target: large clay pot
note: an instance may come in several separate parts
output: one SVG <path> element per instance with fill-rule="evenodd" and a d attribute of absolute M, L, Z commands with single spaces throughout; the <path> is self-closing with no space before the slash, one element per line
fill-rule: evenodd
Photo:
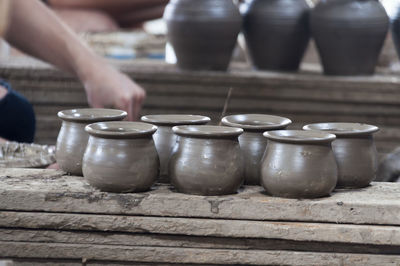
<path fill-rule="evenodd" d="M 56 150 L 56 159 L 59 166 L 62 170 L 73 175 L 77 175 L 82 176 L 82 160 L 89 136 L 85 131 L 85 126 L 91 123 L 103 121 L 116 121 L 124 119 L 128 114 L 124 111 L 109 109 L 86 108 L 84 109 L 78 109 L 66 110 L 58 112 L 58 116 L 63 122 L 57 139 Z"/>
<path fill-rule="evenodd" d="M 244 25 L 244 31 L 250 56 L 255 67 L 259 69 L 289 71 L 294 71 L 298 69 L 301 60 L 303 56 L 310 38 L 309 23 L 309 14 L 310 8 L 306 0 L 253 0 L 247 5 L 243 5 Z"/>
<path fill-rule="evenodd" d="M 103 191 L 114 192 L 139 192 L 148 190 L 155 181 L 158 176 L 159 168 L 159 161 L 152 135 L 157 130 L 156 126 L 145 123 L 137 122 L 101 122 L 88 125 L 85 129 L 90 135 L 88 143 L 83 160 L 83 173 L 86 180 L 89 184 Z"/>
<path fill-rule="evenodd" d="M 172 132 L 172 127 L 179 125 L 202 125 L 206 124 L 211 120 L 209 117 L 198 115 L 165 114 L 167 115 L 152 115 L 142 116 L 141 119 L 142 121 L 156 125 L 159 128 L 153 136 L 158 154 L 160 159 L 160 177 L 158 181 L 164 183 L 169 183 L 168 172 L 168 165 L 171 154 L 174 147 L 177 141 L 177 136 Z"/>
<path fill-rule="evenodd" d="M 164 18 L 167 23 L 168 32 L 167 37 L 168 41 L 172 44 L 176 55 L 178 68 L 189 70 L 226 70 L 229 64 L 239 31 L 240 33 L 242 20 L 238 9 L 231 0 L 171 0 L 167 6 L 164 13 Z"/>
<path fill-rule="evenodd" d="M 333 149 L 338 165 L 339 172 L 337 186 L 339 188 L 360 188 L 368 186 L 371 181 L 375 179 L 378 165 L 377 152 L 373 138 L 373 134 L 379 130 L 378 127 L 366 124 L 352 123 L 319 123 L 304 126 L 303 129 L 308 130 L 316 130 L 325 131 L 336 135 L 336 139 L 332 144 Z"/>
<path fill-rule="evenodd" d="M 221 121 L 223 125 L 228 126 L 242 128 L 245 132 L 239 136 L 239 142 L 245 161 L 245 184 L 250 185 L 260 185 L 260 176 L 261 160 L 267 145 L 267 140 L 263 135 L 264 132 L 273 130 L 284 129 L 291 123 L 291 120 L 287 118 L 277 116 L 260 114 L 241 114 L 237 115 L 225 116 Z"/>
<path fill-rule="evenodd" d="M 238 189 L 244 180 L 244 162 L 237 137 L 244 131 L 239 128 L 201 125 L 203 126 L 177 126 L 173 128 L 173 132 L 181 137 L 176 145 L 169 165 L 169 173 L 172 183 L 179 192 L 201 195 L 220 195 L 236 193 Z"/>
<path fill-rule="evenodd" d="M 375 67 L 388 30 L 389 22 L 386 12 L 382 5 L 376 0 L 321 0 L 311 13 L 311 30 L 317 46 L 324 69 L 325 74 L 330 75 L 370 75 L 374 73 Z"/>
<path fill-rule="evenodd" d="M 335 135 L 319 131 L 283 130 L 265 132 L 264 135 L 269 140 L 263 160 L 261 169 L 262 185 L 269 194 L 276 196 L 292 198 L 313 198 L 327 196 L 332 192 L 336 185 L 338 172 L 334 155 L 332 150 L 331 143 L 335 138 Z"/>

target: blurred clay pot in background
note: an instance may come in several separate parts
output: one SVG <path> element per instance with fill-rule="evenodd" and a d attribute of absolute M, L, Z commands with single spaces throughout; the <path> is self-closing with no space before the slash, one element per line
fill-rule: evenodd
<path fill-rule="evenodd" d="M 389 19 L 383 6 L 376 0 L 321 0 L 312 11 L 310 20 L 312 33 L 318 49 L 325 74 L 330 75 L 373 75 L 389 26 Z"/>
<path fill-rule="evenodd" d="M 157 129 L 154 125 L 138 122 L 100 122 L 86 126 L 86 130 L 90 135 L 88 143 L 83 160 L 83 173 L 86 180 L 89 184 L 103 191 L 114 192 L 139 192 L 148 190 L 158 177 L 159 167 L 159 160 L 152 136 Z"/>
<path fill-rule="evenodd" d="M 267 139 L 262 135 L 266 131 L 284 129 L 291 123 L 291 120 L 287 118 L 277 116 L 260 114 L 238 114 L 224 117 L 221 121 L 223 125 L 233 127 L 242 128 L 245 132 L 239 136 L 239 142 L 245 161 L 245 184 L 250 185 L 260 185 L 260 176 L 261 160 L 267 145 Z"/>
<path fill-rule="evenodd" d="M 244 18 L 244 32 L 250 56 L 255 67 L 259 69 L 269 70 L 292 71 L 296 71 L 298 68 L 305 51 L 310 38 L 309 23 L 309 15 L 310 7 L 305 0 L 254 0 L 246 4 L 242 5 Z"/>
<path fill-rule="evenodd" d="M 172 127 L 179 125 L 202 125 L 206 124 L 211 120 L 209 117 L 198 115 L 165 114 L 167 115 L 149 115 L 141 117 L 142 121 L 156 125 L 159 128 L 153 136 L 158 154 L 160 159 L 160 182 L 169 182 L 168 173 L 168 163 L 173 149 L 177 141 L 177 136 L 172 132 Z"/>
<path fill-rule="evenodd" d="M 332 192 L 336 185 L 338 172 L 337 165 L 332 149 L 331 142 L 335 139 L 335 135 L 319 131 L 285 130 L 265 132 L 264 135 L 269 141 L 267 147 L 261 166 L 261 181 L 263 186 L 268 193 L 275 196 L 291 198 L 314 198 L 327 196 Z"/>
<path fill-rule="evenodd" d="M 164 13 L 164 19 L 166 20 L 168 31 L 167 38 L 173 47 L 176 55 L 178 68 L 188 70 L 225 70 L 228 68 L 232 53 L 236 43 L 237 37 L 241 29 L 242 20 L 238 8 L 234 5 L 232 0 L 171 0 L 167 6 Z"/>
<path fill-rule="evenodd" d="M 57 139 L 56 150 L 56 157 L 57 163 L 62 170 L 73 175 L 77 175 L 82 176 L 82 160 L 85 149 L 88 142 L 89 136 L 85 131 L 85 126 L 91 123 L 106 121 L 114 121 L 123 120 L 128 114 L 124 111 L 109 109 L 86 108 L 82 109 L 78 109 L 66 110 L 58 112 L 58 117 L 63 120 L 61 128 Z"/>
<path fill-rule="evenodd" d="M 175 126 L 172 131 L 180 137 L 179 141 L 176 145 L 169 165 L 169 173 L 172 183 L 176 188 L 180 192 L 199 195 L 220 195 L 236 193 L 238 189 L 244 180 L 244 163 L 238 140 L 238 136 L 244 131 L 240 128 L 200 125 L 202 126 Z"/>
<path fill-rule="evenodd" d="M 375 179 L 378 165 L 377 152 L 373 138 L 373 134 L 379 130 L 378 127 L 371 125 L 355 123 L 318 123 L 304 126 L 303 129 L 308 130 L 318 130 L 328 132 L 336 135 L 336 139 L 332 144 L 333 149 L 338 165 L 339 173 L 337 187 L 340 188 L 360 188 L 368 186 L 371 181 Z"/>

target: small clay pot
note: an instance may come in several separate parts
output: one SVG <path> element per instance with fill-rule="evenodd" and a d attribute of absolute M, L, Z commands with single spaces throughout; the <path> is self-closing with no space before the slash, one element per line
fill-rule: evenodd
<path fill-rule="evenodd" d="M 385 10 L 379 1 L 375 0 L 321 0 L 312 11 L 310 20 L 312 33 L 316 43 L 324 69 L 325 74 L 330 75 L 373 75 L 389 26 L 389 20 Z"/>
<path fill-rule="evenodd" d="M 153 133 L 157 130 L 156 126 L 145 123 L 137 122 L 101 122 L 88 125 L 85 129 L 90 135 L 88 143 L 83 160 L 83 173 L 86 180 L 89 184 L 103 191 L 114 192 L 140 192 L 148 190 L 155 181 L 158 176 L 159 170 L 159 161 L 157 152 L 152 137 Z"/>
<path fill-rule="evenodd" d="M 123 120 L 128 114 L 124 111 L 109 109 L 86 108 L 84 109 L 78 109 L 66 110 L 58 112 L 58 116 L 63 122 L 57 139 L 56 150 L 56 159 L 59 166 L 62 170 L 70 174 L 75 175 L 82 176 L 82 160 L 89 136 L 85 131 L 85 126 L 91 123 L 106 121 L 116 121 Z"/>
<path fill-rule="evenodd" d="M 169 173 L 172 183 L 179 192 L 200 195 L 223 195 L 236 193 L 238 189 L 244 180 L 244 162 L 237 137 L 244 131 L 239 128 L 199 125 L 201 126 L 174 126 L 172 131 L 180 137 L 179 141 L 176 145 L 169 165 Z"/>
<path fill-rule="evenodd" d="M 310 7 L 306 0 L 254 0 L 247 4 L 243 5 L 244 26 L 243 28 L 250 56 L 255 67 L 259 69 L 286 71 L 296 71 L 298 68 L 305 51 L 310 38 L 309 21 L 309 15 Z"/>
<path fill-rule="evenodd" d="M 275 196 L 291 198 L 314 198 L 327 196 L 332 192 L 336 185 L 338 172 L 334 155 L 332 149 L 331 142 L 335 139 L 335 135 L 319 131 L 283 130 L 266 132 L 263 135 L 269 140 L 262 164 L 261 169 L 261 181 L 263 186 L 268 193 Z"/>
<path fill-rule="evenodd" d="M 156 125 L 158 128 L 157 132 L 153 136 L 157 150 L 160 160 L 160 175 L 159 182 L 165 183 L 169 183 L 168 172 L 168 165 L 171 154 L 174 147 L 177 141 L 177 136 L 172 132 L 172 127 L 179 125 L 202 125 L 206 124 L 211 120 L 209 117 L 198 115 L 165 114 L 167 115 L 152 115 L 142 116 L 141 119 L 142 121 Z"/>
<path fill-rule="evenodd" d="M 174 49 L 176 55 L 178 67 L 185 70 L 220 70 L 225 71 L 228 67 L 237 38 L 241 28 L 242 20 L 238 9 L 231 0 L 171 0 L 165 9 L 164 18 L 166 20 L 168 31 L 167 38 Z"/>
<path fill-rule="evenodd" d="M 223 125 L 227 126 L 236 127 L 244 129 L 244 133 L 239 136 L 239 142 L 245 161 L 245 184 L 250 185 L 260 185 L 260 176 L 261 160 L 267 145 L 267 139 L 263 136 L 263 132 L 272 130 L 285 129 L 291 122 L 291 120 L 287 118 L 277 116 L 260 114 L 241 114 L 237 115 L 225 116 L 221 121 Z"/>
<path fill-rule="evenodd" d="M 368 186 L 372 180 L 374 180 L 376 176 L 378 162 L 377 157 L 377 152 L 373 138 L 373 134 L 379 130 L 378 127 L 371 125 L 355 123 L 320 123 L 316 124 L 311 124 L 303 127 L 304 130 L 316 130 L 325 131 L 336 135 L 336 139 L 332 144 L 333 149 L 338 165 L 339 172 L 337 186 L 339 188 L 360 188 Z"/>

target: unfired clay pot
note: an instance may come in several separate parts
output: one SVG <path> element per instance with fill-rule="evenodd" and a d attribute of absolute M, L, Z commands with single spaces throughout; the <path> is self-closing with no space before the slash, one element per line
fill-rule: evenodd
<path fill-rule="evenodd" d="M 153 136 L 157 150 L 160 160 L 160 175 L 159 182 L 169 182 L 168 173 L 168 165 L 171 154 L 174 147 L 177 141 L 177 136 L 172 132 L 172 127 L 179 125 L 202 125 L 206 124 L 210 121 L 209 117 L 198 115 L 165 114 L 167 115 L 152 115 L 142 116 L 141 119 L 142 121 L 156 125 L 158 129 L 156 133 Z"/>
<path fill-rule="evenodd" d="M 289 71 L 294 71 L 298 69 L 301 60 L 303 56 L 310 38 L 309 23 L 309 14 L 310 8 L 306 0 L 254 0 L 243 5 L 244 25 L 243 29 L 246 39 L 248 49 L 254 65 L 259 69 Z"/>
<path fill-rule="evenodd" d="M 373 138 L 373 134 L 379 130 L 378 127 L 366 124 L 352 123 L 319 123 L 304 126 L 303 129 L 308 130 L 319 130 L 328 132 L 336 135 L 336 139 L 332 144 L 333 149 L 338 165 L 339 174 L 338 177 L 337 187 L 342 188 L 360 188 L 368 186 L 371 181 L 375 179 L 378 165 L 376 148 Z"/>
<path fill-rule="evenodd" d="M 244 129 L 244 133 L 239 136 L 239 141 L 245 162 L 245 184 L 252 185 L 260 185 L 260 176 L 261 160 L 267 145 L 267 139 L 263 136 L 263 132 L 272 130 L 285 129 L 291 122 L 291 120 L 287 118 L 277 116 L 260 114 L 241 114 L 237 115 L 225 116 L 221 121 L 223 125 L 240 128 Z"/>
<path fill-rule="evenodd" d="M 86 108 L 84 109 L 78 109 L 66 110 L 58 112 L 58 117 L 63 120 L 61 128 L 57 139 L 56 150 L 56 159 L 59 166 L 62 170 L 71 174 L 82 176 L 82 160 L 89 136 L 85 131 L 85 126 L 91 123 L 103 121 L 116 121 L 124 119 L 128 114 L 124 111 L 109 109 Z"/>
<path fill-rule="evenodd" d="M 139 192 L 148 190 L 155 181 L 158 176 L 159 168 L 159 161 L 157 152 L 152 137 L 153 133 L 157 130 L 156 126 L 145 123 L 137 122 L 101 122 L 88 125 L 85 129 L 90 135 L 88 143 L 83 160 L 83 173 L 85 178 L 89 184 L 103 191 L 114 192 Z"/>
<path fill-rule="evenodd" d="M 169 173 L 172 183 L 176 188 L 180 192 L 199 195 L 220 195 L 236 193 L 238 189 L 244 180 L 244 162 L 237 137 L 244 131 L 239 128 L 200 125 L 202 126 L 175 126 L 172 131 L 180 137 L 179 141 L 176 145 L 169 165 Z"/>
<path fill-rule="evenodd" d="M 316 43 L 324 69 L 325 74 L 332 75 L 370 75 L 374 73 L 375 67 L 387 33 L 389 25 L 388 17 L 384 8 L 378 0 L 321 0 L 313 10 L 310 19 L 312 34 Z"/>
<path fill-rule="evenodd" d="M 188 70 L 227 70 L 238 35 L 241 29 L 242 20 L 238 9 L 231 0 L 171 0 L 165 9 L 164 18 L 166 20 L 168 31 L 167 38 L 173 47 L 176 55 L 178 68 Z"/>
<path fill-rule="evenodd" d="M 269 140 L 261 167 L 262 185 L 268 193 L 275 196 L 291 198 L 314 198 L 327 196 L 332 192 L 336 185 L 338 173 L 337 166 L 332 148 L 331 143 L 335 138 L 335 135 L 319 131 L 283 130 L 266 132 L 263 135 Z"/>

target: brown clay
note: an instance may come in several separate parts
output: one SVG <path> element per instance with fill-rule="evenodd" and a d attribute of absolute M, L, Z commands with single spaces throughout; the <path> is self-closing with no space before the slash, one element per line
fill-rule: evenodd
<path fill-rule="evenodd" d="M 160 175 L 159 182 L 164 182 L 169 183 L 168 172 L 168 165 L 171 154 L 174 146 L 177 140 L 177 136 L 172 132 L 172 127 L 179 125 L 202 125 L 206 124 L 210 121 L 209 117 L 198 115 L 167 114 L 165 115 L 149 115 L 141 117 L 142 121 L 156 125 L 158 128 L 156 132 L 153 137 L 160 160 Z"/>
<path fill-rule="evenodd" d="M 318 123 L 304 126 L 303 129 L 308 130 L 318 130 L 327 132 L 336 135 L 336 139 L 332 144 L 333 149 L 338 165 L 339 172 L 337 186 L 339 188 L 360 188 L 368 186 L 371 181 L 375 179 L 377 170 L 377 152 L 373 138 L 373 134 L 379 130 L 378 127 L 366 124 L 352 123 Z"/>
<path fill-rule="evenodd" d="M 85 131 L 85 126 L 91 123 L 103 121 L 116 121 L 124 119 L 128 114 L 124 111 L 109 109 L 86 108 L 88 109 L 78 109 L 66 110 L 58 112 L 58 117 L 63 120 L 61 128 L 57 139 L 56 150 L 56 159 L 59 166 L 62 170 L 73 175 L 77 175 L 82 176 L 82 160 L 89 136 Z"/>
<path fill-rule="evenodd" d="M 116 192 L 139 192 L 148 190 L 152 185 L 158 176 L 159 168 L 159 160 L 152 136 L 158 127 L 146 123 L 136 122 L 101 122 L 88 125 L 85 130 L 90 134 L 88 143 L 83 160 L 83 173 L 86 180 L 89 184 L 103 191 Z"/>
<path fill-rule="evenodd" d="M 336 185 L 338 172 L 334 155 L 332 149 L 331 142 L 335 139 L 335 135 L 319 131 L 283 130 L 266 132 L 263 135 L 269 140 L 262 164 L 261 169 L 262 185 L 269 194 L 276 196 L 291 198 L 314 198 L 327 196 L 332 192 Z"/>
<path fill-rule="evenodd" d="M 221 121 L 223 125 L 228 126 L 242 128 L 245 132 L 239 136 L 239 142 L 245 161 L 245 184 L 252 185 L 260 185 L 260 176 L 261 160 L 267 145 L 267 139 L 263 136 L 263 132 L 272 130 L 285 129 L 291 122 L 291 120 L 287 118 L 277 116 L 260 114 L 239 114 L 224 117 Z"/>
<path fill-rule="evenodd" d="M 180 192 L 199 195 L 220 195 L 236 193 L 238 189 L 244 180 L 244 163 L 238 140 L 238 136 L 244 131 L 239 128 L 199 125 L 201 126 L 175 126 L 172 131 L 179 136 L 179 141 L 175 146 L 174 151 L 169 164 L 169 173 L 172 183 L 176 188 Z"/>

